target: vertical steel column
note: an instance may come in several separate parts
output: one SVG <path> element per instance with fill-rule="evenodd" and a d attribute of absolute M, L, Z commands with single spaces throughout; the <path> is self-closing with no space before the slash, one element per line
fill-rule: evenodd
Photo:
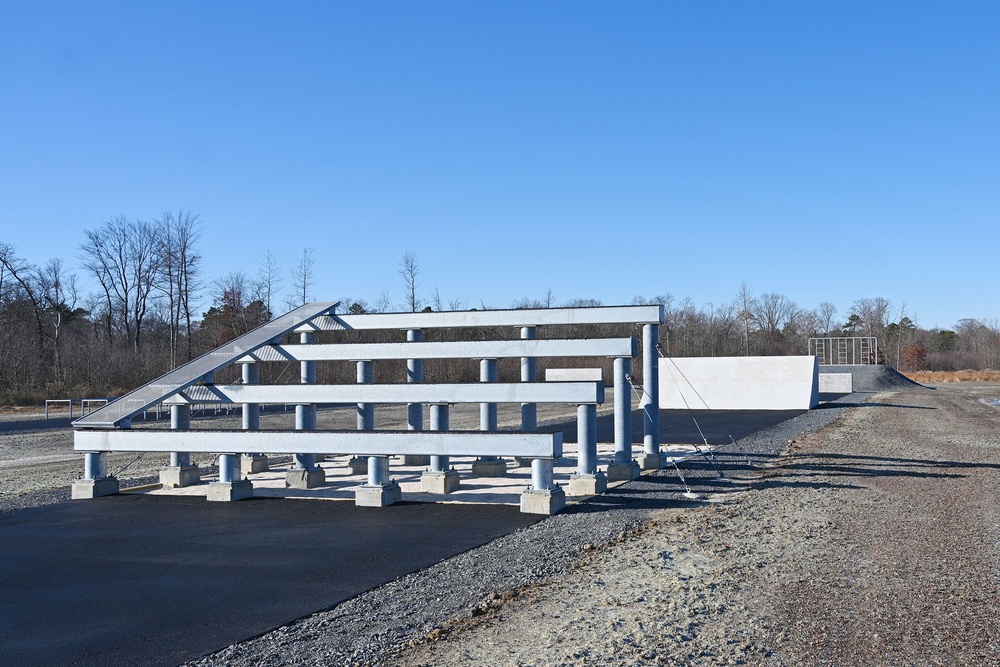
<path fill-rule="evenodd" d="M 578 451 L 578 460 L 577 475 L 595 475 L 597 471 L 597 413 L 595 404 L 583 404 L 578 406 L 577 429 Z"/>
<path fill-rule="evenodd" d="M 643 413 L 644 437 L 644 454 L 658 456 L 660 451 L 659 410 L 658 351 L 658 324 L 644 324 L 643 329 L 643 396 L 641 402 Z"/>
<path fill-rule="evenodd" d="M 432 404 L 430 407 L 430 431 L 445 431 L 449 430 L 449 406 L 446 404 Z M 432 455 L 430 458 L 430 472 L 438 472 L 443 473 L 448 471 L 450 460 L 448 456 Z"/>
<path fill-rule="evenodd" d="M 480 430 L 484 431 L 493 432 L 497 430 L 498 417 L 497 408 L 497 403 L 480 403 Z M 486 383 L 496 383 L 498 380 L 497 359 L 482 359 L 480 362 L 480 381 Z"/>
<path fill-rule="evenodd" d="M 423 407 L 421 403 L 410 403 L 407 407 L 407 418 L 408 430 L 415 431 L 423 431 Z M 423 383 L 423 361 L 420 359 L 407 359 L 407 383 Z M 407 331 L 407 342 L 418 342 L 422 340 L 422 333 L 420 329 L 412 329 Z"/>
<path fill-rule="evenodd" d="M 549 459 L 537 459 L 532 459 L 531 467 L 532 469 L 531 488 L 536 491 L 544 491 L 553 489 L 553 462 Z"/>
<path fill-rule="evenodd" d="M 190 428 L 190 405 L 186 404 L 170 405 L 171 430 L 186 430 Z M 170 457 L 170 467 L 181 467 L 190 465 L 190 452 L 171 452 Z"/>
<path fill-rule="evenodd" d="M 626 378 L 631 373 L 631 358 L 615 358 L 614 363 L 614 389 L 615 445 L 614 464 L 627 464 L 631 461 L 632 433 L 631 404 L 631 389 Z"/>
<path fill-rule="evenodd" d="M 105 452 L 86 452 L 84 456 L 84 480 L 97 480 L 107 477 L 107 457 Z"/>
<path fill-rule="evenodd" d="M 241 481 L 241 476 L 239 467 L 237 464 L 237 454 L 221 454 L 219 458 L 219 482 L 223 484 L 231 484 Z"/>
<path fill-rule="evenodd" d="M 389 481 L 389 472 L 388 457 L 384 456 L 372 456 L 368 458 L 368 486 L 375 487 L 380 487 L 388 485 Z"/>
<path fill-rule="evenodd" d="M 535 432 L 537 429 L 537 405 L 534 403 L 521 403 L 521 413 L 522 431 Z M 532 357 L 522 357 L 520 366 L 521 370 L 521 382 L 537 382 L 537 360 Z M 536 338 L 536 327 L 532 326 L 521 327 L 521 339 L 528 340 Z"/>
<path fill-rule="evenodd" d="M 242 428 L 245 430 L 258 430 L 260 427 L 260 404 L 256 403 L 242 403 Z M 244 385 L 254 385 L 259 384 L 259 365 L 256 363 L 244 363 L 242 366 L 242 381 Z"/>
<path fill-rule="evenodd" d="M 316 430 L 316 404 L 311 404 L 295 405 L 296 415 L 295 430 Z M 300 384 L 316 384 L 316 361 L 301 361 L 300 366 Z M 315 454 L 294 454 L 295 468 L 299 470 L 310 470 L 315 467 Z M 312 332 L 302 332 L 300 336 L 300 344 L 312 344 L 316 342 L 316 334 Z"/>
<path fill-rule="evenodd" d="M 357 403 L 357 430 L 366 431 L 374 431 L 375 405 L 372 403 Z M 369 360 L 357 361 L 356 379 L 358 384 L 369 384 L 374 383 L 374 371 L 373 362 Z"/>

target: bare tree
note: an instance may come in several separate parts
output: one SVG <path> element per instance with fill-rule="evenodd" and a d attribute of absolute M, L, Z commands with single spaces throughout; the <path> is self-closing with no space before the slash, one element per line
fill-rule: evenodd
<path fill-rule="evenodd" d="M 743 356 L 750 356 L 750 342 L 751 326 L 755 321 L 754 311 L 756 307 L 752 289 L 746 282 L 741 284 L 734 300 L 734 308 L 737 313 L 737 317 L 741 324 L 741 331 L 743 339 Z"/>
<path fill-rule="evenodd" d="M 393 307 L 389 291 L 388 289 L 383 289 L 376 300 L 372 307 L 372 311 L 376 313 L 386 313 L 392 311 Z"/>
<path fill-rule="evenodd" d="M 167 319 L 171 368 L 179 363 L 179 346 L 182 322 L 187 344 L 187 360 L 191 359 L 193 355 L 191 336 L 192 310 L 197 292 L 200 288 L 201 258 L 194 246 L 200 235 L 199 216 L 180 209 L 176 214 L 165 210 L 157 221 L 159 264 L 159 277 L 157 287 L 166 297 L 168 314 Z"/>
<path fill-rule="evenodd" d="M 273 315 L 273 301 L 281 286 L 280 275 L 281 269 L 274 255 L 271 251 L 267 251 L 258 268 L 258 277 L 256 286 L 256 290 L 260 298 L 263 302 L 267 310 Z"/>
<path fill-rule="evenodd" d="M 416 312 L 422 304 L 421 300 L 417 296 L 416 290 L 419 285 L 417 278 L 420 272 L 417 263 L 416 256 L 411 252 L 406 252 L 400 261 L 398 273 L 403 276 L 406 296 L 406 301 L 405 306 L 410 309 L 410 312 Z"/>
<path fill-rule="evenodd" d="M 313 249 L 309 248 L 304 248 L 302 256 L 296 266 L 292 275 L 294 293 L 289 299 L 288 304 L 290 308 L 295 308 L 309 303 L 311 299 L 310 292 L 314 285 L 315 277 L 315 262 Z"/>

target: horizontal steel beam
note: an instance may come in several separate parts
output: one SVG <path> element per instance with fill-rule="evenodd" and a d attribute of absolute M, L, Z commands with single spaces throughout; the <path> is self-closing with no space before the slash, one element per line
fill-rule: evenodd
<path fill-rule="evenodd" d="M 388 313 L 353 315 L 343 314 L 319 317 L 300 327 L 297 331 L 334 330 L 348 330 L 450 328 L 481 327 L 604 324 L 661 324 L 665 318 L 662 305 L 641 306 L 613 306 L 605 307 L 459 311 L 404 313 Z"/>
<path fill-rule="evenodd" d="M 449 404 L 462 403 L 544 403 L 595 404 L 604 402 L 604 385 L 598 382 L 567 382 L 563 383 L 396 384 L 317 385 L 222 385 L 192 386 L 166 400 L 165 404 L 194 403 L 320 404 L 355 403 L 396 404 L 409 403 Z"/>
<path fill-rule="evenodd" d="M 635 357 L 638 353 L 638 340 L 634 337 L 613 339 L 545 339 L 482 341 L 376 343 L 342 344 L 269 345 L 239 360 L 240 362 L 393 360 L 402 359 L 478 359 L 532 357 L 540 358 L 561 357 Z"/>
<path fill-rule="evenodd" d="M 83 430 L 75 432 L 74 449 L 78 451 L 97 452 L 125 451 L 132 452 L 264 453 L 269 454 L 333 454 L 366 456 L 399 455 L 469 456 L 513 456 L 527 458 L 552 458 L 562 445 L 562 434 L 456 431 L 386 431 L 364 432 L 301 431 L 200 431 L 121 429 L 115 430 Z"/>

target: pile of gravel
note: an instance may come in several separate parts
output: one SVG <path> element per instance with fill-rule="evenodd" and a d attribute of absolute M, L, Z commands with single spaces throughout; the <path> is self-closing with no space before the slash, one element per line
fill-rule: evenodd
<path fill-rule="evenodd" d="M 853 377 L 853 388 L 855 392 L 871 392 L 927 389 L 924 386 L 907 378 L 893 368 L 882 365 L 822 365 L 818 368 L 820 373 L 851 373 Z"/>

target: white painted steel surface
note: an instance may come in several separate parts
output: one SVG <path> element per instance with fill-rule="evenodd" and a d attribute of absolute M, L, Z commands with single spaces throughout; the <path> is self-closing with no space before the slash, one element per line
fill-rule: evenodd
<path fill-rule="evenodd" d="M 165 404 L 182 403 L 209 403 L 213 402 L 236 403 L 284 404 L 315 403 L 327 404 L 338 403 L 521 403 L 525 402 L 540 403 L 592 404 L 605 402 L 603 383 L 591 382 L 558 383 L 414 384 L 300 385 L 215 385 L 190 387 L 166 400 Z"/>
<path fill-rule="evenodd" d="M 492 341 L 420 342 L 297 345 L 272 345 L 263 347 L 239 362 L 322 361 L 396 360 L 401 359 L 471 359 L 537 357 L 635 357 L 638 353 L 638 342 L 636 338 L 613 339 L 524 340 Z"/>
<path fill-rule="evenodd" d="M 545 380 L 548 382 L 574 382 L 603 381 L 603 369 L 599 368 L 574 368 L 572 369 L 546 369 L 545 374 Z"/>
<path fill-rule="evenodd" d="M 722 357 L 660 358 L 660 409 L 769 410 L 807 410 L 819 404 L 818 360 L 813 356 L 782 356 L 778 357 Z"/>
<path fill-rule="evenodd" d="M 456 311 L 416 313 L 394 313 L 351 315 L 347 314 L 316 318 L 301 329 L 305 330 L 341 330 L 439 328 L 490 327 L 508 326 L 515 327 L 551 325 L 598 324 L 661 324 L 665 318 L 662 305 L 645 306 L 616 306 L 585 308 L 520 309 L 510 310 Z"/>
<path fill-rule="evenodd" d="M 87 429 L 75 432 L 74 450 L 86 452 L 159 452 L 180 451 L 206 453 L 239 453 L 253 451 L 268 454 L 352 454 L 362 456 L 397 455 L 465 456 L 513 456 L 527 458 L 551 458 L 562 445 L 562 434 L 508 433 L 409 431 L 345 432 L 314 431 L 171 431 L 126 429 L 102 430 Z"/>

